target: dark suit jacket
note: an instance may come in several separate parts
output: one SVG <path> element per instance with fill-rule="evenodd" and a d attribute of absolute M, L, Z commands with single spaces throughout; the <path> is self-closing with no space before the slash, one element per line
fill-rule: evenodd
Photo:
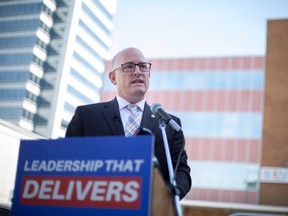
<path fill-rule="evenodd" d="M 115 98 L 113 101 L 87 105 L 77 107 L 74 115 L 68 126 L 66 133 L 66 137 L 95 136 L 125 135 L 123 126 L 121 119 L 117 101 Z M 146 102 L 140 127 L 150 129 L 155 136 L 155 155 L 158 160 L 160 166 L 160 170 L 165 181 L 169 184 L 169 175 L 165 152 L 162 135 L 159 125 L 159 118 L 152 113 L 149 106 Z M 190 168 L 187 164 L 187 155 L 184 149 L 180 156 L 180 161 L 176 178 L 177 185 L 180 191 L 180 197 L 181 199 L 187 194 L 190 189 L 191 185 Z M 175 167 L 180 152 L 184 144 L 184 136 L 182 132 L 177 132 L 168 125 L 166 128 L 166 133 L 171 155 L 173 166 Z M 181 126 L 180 119 L 172 115 L 170 116 Z"/>

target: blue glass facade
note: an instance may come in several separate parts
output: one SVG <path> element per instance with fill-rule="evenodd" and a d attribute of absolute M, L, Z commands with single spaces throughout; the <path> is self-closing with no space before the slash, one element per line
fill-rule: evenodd
<path fill-rule="evenodd" d="M 251 139 L 260 139 L 262 135 L 262 113 L 248 112 L 205 112 L 172 112 L 181 118 L 185 134 L 190 137 L 213 138 L 218 138 Z"/>
<path fill-rule="evenodd" d="M 100 101 L 98 96 L 102 85 L 102 77 L 105 61 L 109 53 L 111 42 L 112 20 L 113 16 L 99 0 L 89 1 L 66 1 L 58 0 L 47 3 L 44 1 L 19 3 L 19 0 L 1 1 L 0 10 L 0 98 L 2 102 L 0 106 L 0 118 L 24 126 L 28 129 L 47 137 L 57 137 L 62 136 L 69 121 L 78 105 Z M 96 13 L 91 8 L 99 8 Z"/>
<path fill-rule="evenodd" d="M 162 73 L 151 73 L 151 84 L 150 89 L 161 90 L 194 90 L 199 89 L 203 90 L 214 89 L 220 89 L 224 90 L 233 89 L 263 89 L 264 83 L 264 73 L 258 70 L 240 71 L 239 70 L 235 71 L 204 71 L 186 72 L 184 71 L 180 73 L 178 72 L 169 72 L 169 76 Z"/>

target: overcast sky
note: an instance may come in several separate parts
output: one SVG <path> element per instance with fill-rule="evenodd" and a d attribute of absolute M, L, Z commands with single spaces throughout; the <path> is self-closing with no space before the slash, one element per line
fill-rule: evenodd
<path fill-rule="evenodd" d="M 169 58 L 222 56 L 265 55 L 266 45 L 266 40 L 267 20 L 274 19 L 288 19 L 288 0 L 118 0 L 114 21 L 115 26 L 113 36 L 113 45 L 112 54 L 124 48 L 132 46 L 141 49 L 148 58 Z"/>

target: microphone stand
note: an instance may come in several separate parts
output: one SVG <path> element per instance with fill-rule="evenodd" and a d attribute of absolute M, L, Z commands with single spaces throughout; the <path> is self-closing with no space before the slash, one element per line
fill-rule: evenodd
<path fill-rule="evenodd" d="M 176 213 L 178 216 L 182 216 L 182 211 L 180 205 L 180 198 L 176 191 L 177 191 L 177 184 L 174 176 L 175 174 L 173 170 L 172 160 L 171 157 L 166 133 L 165 128 L 166 130 L 166 125 L 163 119 L 161 117 L 159 121 L 159 126 L 161 130 L 164 143 L 165 150 L 167 162 L 169 174 L 171 186 L 172 186 L 172 194 L 174 197 L 174 201 L 175 205 Z"/>

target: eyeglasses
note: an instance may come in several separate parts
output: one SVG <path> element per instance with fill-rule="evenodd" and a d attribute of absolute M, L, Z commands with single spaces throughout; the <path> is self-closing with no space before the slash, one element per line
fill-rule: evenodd
<path fill-rule="evenodd" d="M 120 68 L 121 66 L 123 71 L 124 72 L 128 72 L 126 73 L 133 72 L 134 72 L 137 64 L 137 67 L 138 65 L 140 71 L 143 72 L 149 72 L 151 69 L 151 63 L 143 62 L 139 62 L 141 63 L 136 64 L 132 62 L 128 62 L 130 63 L 125 63 L 120 65 L 113 70 L 114 71 Z"/>

